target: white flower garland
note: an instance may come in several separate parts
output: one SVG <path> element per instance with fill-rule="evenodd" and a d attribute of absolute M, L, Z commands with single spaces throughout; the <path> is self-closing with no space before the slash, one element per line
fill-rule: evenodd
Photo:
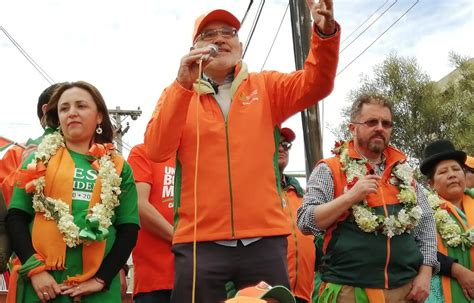
<path fill-rule="evenodd" d="M 44 195 L 45 177 L 42 176 L 32 181 L 34 186 L 33 207 L 36 212 L 44 213 L 45 219 L 56 221 L 59 230 L 63 236 L 65 242 L 68 247 L 75 247 L 87 241 L 79 238 L 80 229 L 74 222 L 74 217 L 71 215 L 69 205 L 59 199 L 54 199 Z M 111 219 L 114 213 L 114 209 L 119 205 L 119 200 L 121 179 L 117 172 L 109 154 L 106 154 L 99 158 L 100 167 L 98 171 L 98 175 L 101 179 L 102 185 L 100 196 L 102 203 L 98 203 L 91 208 L 87 218 L 97 218 L 101 227 L 106 229 L 112 224 Z M 61 147 L 65 147 L 63 136 L 58 131 L 45 136 L 40 144 L 39 144 L 31 164 L 34 165 L 42 161 L 46 167 L 51 158 Z"/>
<path fill-rule="evenodd" d="M 405 232 L 409 233 L 419 222 L 422 214 L 422 209 L 417 204 L 415 190 L 413 184 L 413 173 L 407 162 L 396 164 L 392 170 L 390 183 L 396 186 L 399 190 L 398 198 L 403 207 L 397 214 L 386 217 L 382 215 L 375 215 L 374 209 L 370 208 L 365 200 L 353 205 L 352 209 L 355 220 L 359 228 L 365 232 L 375 232 L 382 230 L 383 234 L 390 238 L 395 235 L 399 235 Z M 347 184 L 344 191 L 347 191 L 360 178 L 367 175 L 366 159 L 357 160 L 349 157 L 348 150 L 348 142 L 339 142 L 333 150 L 334 154 L 339 154 L 342 167 L 342 171 L 346 172 Z"/>
<path fill-rule="evenodd" d="M 448 211 L 440 207 L 441 205 L 445 203 L 435 192 L 431 191 L 425 191 L 428 200 L 434 212 L 434 216 L 437 230 L 441 238 L 446 241 L 446 244 L 451 247 L 456 247 L 462 244 L 462 249 L 464 250 L 473 246 L 474 244 L 474 227 L 469 228 L 467 231 L 463 232 L 461 228 L 450 215 Z"/>

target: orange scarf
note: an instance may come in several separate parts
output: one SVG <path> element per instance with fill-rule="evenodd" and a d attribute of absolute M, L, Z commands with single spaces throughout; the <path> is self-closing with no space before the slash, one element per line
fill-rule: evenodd
<path fill-rule="evenodd" d="M 45 174 L 46 184 L 44 190 L 44 194 L 52 198 L 60 199 L 67 204 L 71 208 L 72 201 L 73 179 L 75 166 L 74 162 L 66 148 L 61 147 L 54 156 L 52 156 L 48 164 L 47 168 L 41 162 L 33 168 L 25 171 L 20 171 L 17 176 L 18 186 L 23 187 L 30 193 L 33 188 L 32 180 Z M 44 261 L 45 265 L 31 270 L 28 276 L 35 274 L 44 270 L 64 270 L 66 249 L 66 245 L 55 221 L 45 219 L 43 213 L 36 213 L 34 220 L 32 234 L 32 242 L 37 254 L 37 258 Z M 105 253 L 106 240 L 102 241 L 94 241 L 83 245 L 83 273 L 67 279 L 64 283 L 75 284 L 88 280 L 94 276 L 101 264 Z M 19 260 L 15 258 L 13 265 L 7 302 L 12 303 L 16 302 L 16 297 L 18 273 L 21 267 Z M 95 183 L 89 207 L 90 210 L 95 204 L 100 203 L 101 183 L 101 179 L 98 177 Z M 99 157 L 105 154 L 108 149 L 112 149 L 113 145 L 107 144 L 105 145 L 94 145 L 90 152 L 94 156 Z M 118 175 L 120 175 L 124 164 L 124 159 L 115 153 L 112 158 Z M 98 162 L 97 160 L 92 163 L 93 168 L 98 170 Z"/>
<path fill-rule="evenodd" d="M 474 227 L 474 199 L 468 195 L 464 194 L 462 205 L 465 214 L 467 219 L 467 226 L 459 215 L 454 205 L 447 201 L 440 206 L 455 216 L 456 220 L 460 223 L 465 231 L 467 231 L 468 227 Z M 451 288 L 451 278 L 447 276 L 442 276 L 442 285 L 444 297 L 446 303 L 452 303 Z M 437 241 L 438 251 L 444 255 L 448 255 L 448 249 L 445 245 L 444 247 L 442 239 L 437 232 Z M 471 261 L 471 265 L 474 260 L 474 247 L 470 247 Z"/>
<path fill-rule="evenodd" d="M 46 270 L 63 270 L 65 262 L 66 245 L 55 221 L 51 220 L 46 220 L 43 213 L 36 213 L 34 220 L 32 232 L 32 241 L 36 252 L 45 259 Z M 75 167 L 74 162 L 66 148 L 60 148 L 57 152 L 49 161 L 45 176 L 46 180 L 46 184 L 44 190 L 45 195 L 56 199 L 60 199 L 67 204 L 71 210 L 74 171 Z M 102 262 L 105 251 L 106 241 L 94 241 L 89 243 L 83 244 L 83 273 L 70 278 L 64 283 L 76 284 L 87 280 L 94 276 Z M 89 205 L 90 210 L 95 204 L 100 203 L 101 183 L 101 179 L 98 177 L 95 183 Z M 120 175 L 124 161 L 122 157 L 114 155 L 113 159 L 118 175 Z"/>

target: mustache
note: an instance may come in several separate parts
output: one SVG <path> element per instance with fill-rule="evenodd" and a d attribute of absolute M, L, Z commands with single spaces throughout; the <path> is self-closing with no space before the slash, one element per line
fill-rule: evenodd
<path fill-rule="evenodd" d="M 370 139 L 379 138 L 384 139 L 382 140 L 386 141 L 386 137 L 381 133 L 376 133 L 370 137 Z"/>

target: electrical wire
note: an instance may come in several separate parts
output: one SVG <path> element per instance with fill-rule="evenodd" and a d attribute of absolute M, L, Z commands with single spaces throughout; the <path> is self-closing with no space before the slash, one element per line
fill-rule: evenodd
<path fill-rule="evenodd" d="M 335 75 L 338 76 L 343 72 L 351 65 L 361 56 L 377 41 L 387 32 L 395 25 L 415 6 L 419 3 L 419 0 L 416 0 L 413 5 L 408 8 L 400 17 L 396 20 L 384 31 L 358 55 Z"/>
<path fill-rule="evenodd" d="M 248 13 L 253 4 L 253 0 L 250 0 L 249 5 L 247 8 L 247 9 L 241 21 L 240 20 L 241 26 L 245 23 L 244 22 L 246 19 Z"/>
<path fill-rule="evenodd" d="M 262 71 L 263 70 L 266 63 L 272 50 L 276 40 L 278 36 L 282 25 L 287 13 L 289 6 L 289 2 L 286 7 L 285 11 L 282 18 L 281 19 L 279 26 L 275 35 L 273 39 L 272 43 L 264 61 L 261 67 L 260 71 Z"/>
<path fill-rule="evenodd" d="M 41 67 L 21 46 L 8 32 L 3 26 L 0 26 L 0 30 L 4 32 L 4 33 L 11 42 L 29 62 L 41 75 L 50 85 L 54 84 L 55 82 Z"/>
<path fill-rule="evenodd" d="M 242 58 L 244 58 L 249 45 L 252 38 L 255 30 L 260 18 L 263 7 L 265 3 L 265 0 L 261 0 L 257 13 L 257 14 L 251 27 L 251 29 L 248 37 L 244 46 L 243 55 L 242 53 Z"/>
<path fill-rule="evenodd" d="M 368 21 L 390 0 L 386 0 L 381 6 L 368 17 L 358 26 L 345 38 L 341 41 L 341 45 L 342 44 L 346 41 L 359 29 Z"/>
<path fill-rule="evenodd" d="M 123 148 L 127 151 L 130 152 L 133 147 L 129 144 L 124 141 L 123 142 L 123 138 L 121 143 L 122 147 Z"/>
<path fill-rule="evenodd" d="M 360 33 L 348 44 L 341 50 L 340 50 L 339 54 L 342 54 L 344 51 L 346 49 L 359 38 L 376 22 L 389 10 L 399 1 L 397 0 L 396 0 L 386 9 L 374 20 Z"/>

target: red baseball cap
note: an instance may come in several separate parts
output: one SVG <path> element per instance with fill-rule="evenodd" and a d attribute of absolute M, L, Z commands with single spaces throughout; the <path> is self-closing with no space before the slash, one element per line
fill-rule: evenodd
<path fill-rule="evenodd" d="M 280 131 L 282 137 L 283 137 L 289 142 L 293 142 L 295 140 L 296 136 L 294 132 L 289 128 L 282 128 Z"/>
<path fill-rule="evenodd" d="M 239 30 L 241 25 L 239 20 L 231 13 L 225 10 L 221 9 L 217 9 L 208 12 L 198 17 L 195 22 L 193 33 L 193 43 L 201 32 L 204 27 L 209 23 L 215 21 L 220 21 L 228 24 L 238 30 Z"/>

